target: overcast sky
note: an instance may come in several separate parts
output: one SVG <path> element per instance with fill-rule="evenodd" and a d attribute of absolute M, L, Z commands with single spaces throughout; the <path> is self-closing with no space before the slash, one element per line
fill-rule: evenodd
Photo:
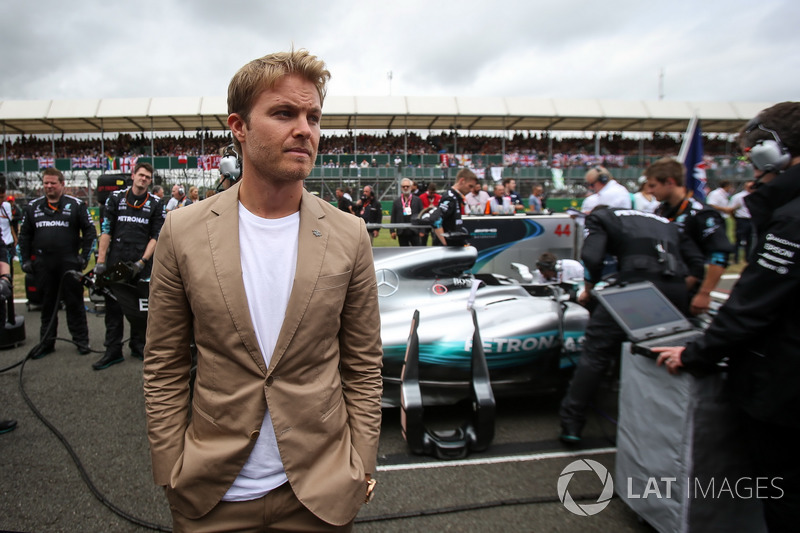
<path fill-rule="evenodd" d="M 797 0 L 723 1 L 570 0 L 528 1 L 317 0 L 271 1 L 146 0 L 128 1 L 0 0 L 0 17 L 4 22 L 0 40 L 0 100 L 200 96 L 224 96 L 232 74 L 247 61 L 275 51 L 305 47 L 325 61 L 332 73 L 329 95 L 472 96 L 520 96 L 540 98 L 604 98 L 630 100 L 658 100 L 660 74 L 663 70 L 663 95 L 667 100 L 780 102 L 800 98 L 800 4 Z"/>

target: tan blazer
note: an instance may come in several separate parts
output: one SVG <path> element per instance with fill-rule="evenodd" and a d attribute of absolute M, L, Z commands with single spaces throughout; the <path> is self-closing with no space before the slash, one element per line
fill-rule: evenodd
<path fill-rule="evenodd" d="M 301 202 L 296 277 L 269 369 L 265 367 L 251 321 L 241 271 L 238 225 L 238 184 L 227 191 L 169 214 L 162 229 L 155 254 L 150 289 L 144 383 L 148 432 L 155 483 L 165 486 L 171 507 L 190 519 L 207 514 L 221 499 L 239 473 L 255 443 L 267 406 L 270 410 L 281 458 L 291 487 L 301 502 L 323 520 L 339 526 L 348 522 L 357 514 L 365 495 L 364 475 L 375 471 L 380 426 L 381 368 L 382 354 L 376 282 L 369 238 L 362 220 L 345 213 L 304 191 Z M 197 375 L 190 407 L 189 381 L 191 361 L 189 348 L 193 332 L 197 348 Z M 269 298 L 270 287 L 264 286 L 262 297 Z"/>

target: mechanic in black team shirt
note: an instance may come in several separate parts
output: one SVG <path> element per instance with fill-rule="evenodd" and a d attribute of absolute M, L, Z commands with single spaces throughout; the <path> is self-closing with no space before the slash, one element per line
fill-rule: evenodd
<path fill-rule="evenodd" d="M 433 224 L 433 233 L 435 237 L 433 240 L 433 245 L 447 245 L 446 239 L 444 234 L 460 231 L 462 222 L 461 217 L 463 209 L 465 195 L 471 191 L 473 186 L 478 182 L 477 177 L 474 172 L 468 169 L 461 169 L 456 176 L 456 182 L 442 197 L 437 209 L 437 216 L 431 217 Z"/>
<path fill-rule="evenodd" d="M 800 314 L 797 307 L 800 300 L 800 121 L 800 102 L 784 102 L 764 110 L 740 131 L 740 144 L 755 168 L 756 189 L 745 198 L 756 232 L 756 243 L 749 263 L 703 336 L 684 347 L 665 347 L 652 349 L 660 354 L 657 362 L 666 366 L 672 374 L 682 369 L 701 375 L 723 358 L 728 357 L 728 395 L 740 409 L 741 439 L 747 446 L 755 468 L 753 475 L 763 488 L 760 495 L 768 530 L 772 532 L 797 531 L 800 523 L 800 464 L 797 457 L 800 429 Z"/>
<path fill-rule="evenodd" d="M 43 171 L 43 182 L 44 196 L 35 199 L 25 207 L 18 242 L 22 271 L 35 275 L 35 283 L 43 298 L 40 335 L 43 342 L 41 348 L 33 357 L 38 358 L 54 351 L 58 320 L 55 310 L 59 299 L 59 287 L 63 287 L 60 295 L 66 306 L 68 328 L 80 354 L 90 353 L 88 331 L 84 301 L 84 286 L 73 276 L 63 274 L 68 271 L 82 271 L 86 266 L 96 243 L 96 228 L 85 203 L 77 198 L 64 194 L 64 174 L 51 166 Z M 54 323 L 46 339 L 51 319 Z"/>
<path fill-rule="evenodd" d="M 101 229 L 95 273 L 99 276 L 119 262 L 129 262 L 132 266 L 132 279 L 128 282 L 134 282 L 140 278 L 149 278 L 152 258 L 164 219 L 162 201 L 157 197 L 148 193 L 153 174 L 153 168 L 148 162 L 136 164 L 132 176 L 132 185 L 127 189 L 116 191 L 108 197 L 105 207 L 105 216 Z M 113 298 L 105 296 L 106 307 L 105 318 L 106 331 L 104 356 L 92 365 L 95 370 L 101 370 L 123 361 L 122 344 L 124 329 L 123 311 L 119 303 Z M 143 360 L 146 332 L 146 319 L 129 316 L 130 330 L 130 347 L 132 357 Z"/>
<path fill-rule="evenodd" d="M 647 191 L 652 194 L 661 202 L 655 213 L 672 221 L 696 244 L 705 255 L 707 267 L 702 281 L 698 286 L 691 288 L 692 297 L 690 307 L 691 314 L 695 315 L 708 311 L 710 303 L 710 293 L 717 285 L 728 264 L 728 258 L 734 249 L 727 236 L 725 223 L 720 212 L 704 205 L 687 193 L 685 185 L 685 172 L 683 164 L 672 158 L 662 158 L 650 165 L 645 171 Z"/>
<path fill-rule="evenodd" d="M 702 273 L 704 263 L 703 256 L 697 246 L 665 218 L 637 210 L 597 206 L 585 219 L 586 234 L 580 255 L 585 267 L 585 287 L 578 300 L 586 307 L 593 298 L 590 292 L 601 279 L 607 254 L 614 256 L 618 262 L 617 282 L 651 281 L 682 313 L 687 314 L 689 298 L 687 288 L 687 278 L 698 278 Z M 619 354 L 626 335 L 604 306 L 594 306 L 586 329 L 584 350 L 560 409 L 562 432 L 560 438 L 565 444 L 579 444 L 585 421 L 585 413 L 610 365 Z"/>

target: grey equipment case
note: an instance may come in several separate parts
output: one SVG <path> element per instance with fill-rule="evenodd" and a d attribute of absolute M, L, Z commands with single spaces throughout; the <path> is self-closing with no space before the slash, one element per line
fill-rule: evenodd
<path fill-rule="evenodd" d="M 720 532 L 743 531 L 754 533 L 766 531 L 761 503 L 756 496 L 756 481 L 749 473 L 748 463 L 738 431 L 736 410 L 723 393 L 725 372 L 698 379 L 684 372 L 676 376 L 670 375 L 664 367 L 657 367 L 654 359 L 632 354 L 630 343 L 626 343 L 622 350 L 615 476 L 615 490 L 622 500 L 640 517 L 660 532 Z"/>

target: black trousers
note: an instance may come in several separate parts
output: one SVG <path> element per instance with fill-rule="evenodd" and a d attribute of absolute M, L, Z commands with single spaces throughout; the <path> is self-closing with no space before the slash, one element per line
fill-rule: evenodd
<path fill-rule="evenodd" d="M 35 271 L 36 286 L 42 294 L 42 303 L 40 337 L 43 339 L 49 328 L 53 327 L 43 347 L 48 348 L 53 346 L 57 335 L 58 323 L 58 316 L 55 312 L 60 297 L 65 303 L 68 329 L 74 342 L 82 346 L 89 346 L 88 330 L 84 300 L 84 286 L 71 275 L 63 275 L 68 270 L 79 270 L 79 265 L 70 263 L 50 264 L 44 258 L 40 258 L 34 265 Z"/>
<path fill-rule="evenodd" d="M 734 257 L 734 262 L 738 262 L 739 258 L 739 249 L 743 250 L 742 259 L 747 260 L 751 248 L 753 235 L 752 222 L 751 218 L 735 218 L 735 235 L 736 239 Z"/>
<path fill-rule="evenodd" d="M 585 413 L 589 405 L 593 400 L 608 368 L 621 352 L 622 343 L 626 340 L 626 335 L 603 306 L 597 305 L 593 311 L 586 328 L 584 348 L 573 376 L 567 393 L 562 401 L 559 413 L 562 423 L 580 431 L 586 423 Z"/>
<path fill-rule="evenodd" d="M 800 439 L 800 428 L 780 425 L 762 421 L 742 412 L 742 437 L 746 445 L 754 468 L 753 477 L 762 478 L 760 485 L 768 489 L 759 493 L 764 510 L 764 516 L 770 533 L 796 532 L 800 523 L 800 464 L 797 460 L 797 444 Z"/>
<path fill-rule="evenodd" d="M 124 333 L 124 322 L 126 316 L 120 303 L 116 300 L 107 296 L 105 298 L 105 323 L 106 331 L 104 345 L 106 348 L 106 353 L 122 356 L 122 344 Z M 130 338 L 129 345 L 132 355 L 139 358 L 143 358 L 146 335 L 146 319 L 139 317 L 135 317 L 127 316 L 127 319 L 130 325 Z"/>
<path fill-rule="evenodd" d="M 585 333 L 585 339 L 583 351 L 565 397 L 562 401 L 559 413 L 563 425 L 567 425 L 572 429 L 580 431 L 586 423 L 585 413 L 589 405 L 593 400 L 606 372 L 611 364 L 620 356 L 622 344 L 627 340 L 626 335 L 606 309 L 601 305 L 596 305 L 592 311 Z M 664 282 L 660 280 L 652 280 L 674 305 L 685 314 L 688 312 L 688 294 L 683 281 Z"/>
<path fill-rule="evenodd" d="M 397 232 L 397 235 L 399 246 L 420 246 L 420 237 L 418 232 L 414 231 L 401 230 Z"/>

